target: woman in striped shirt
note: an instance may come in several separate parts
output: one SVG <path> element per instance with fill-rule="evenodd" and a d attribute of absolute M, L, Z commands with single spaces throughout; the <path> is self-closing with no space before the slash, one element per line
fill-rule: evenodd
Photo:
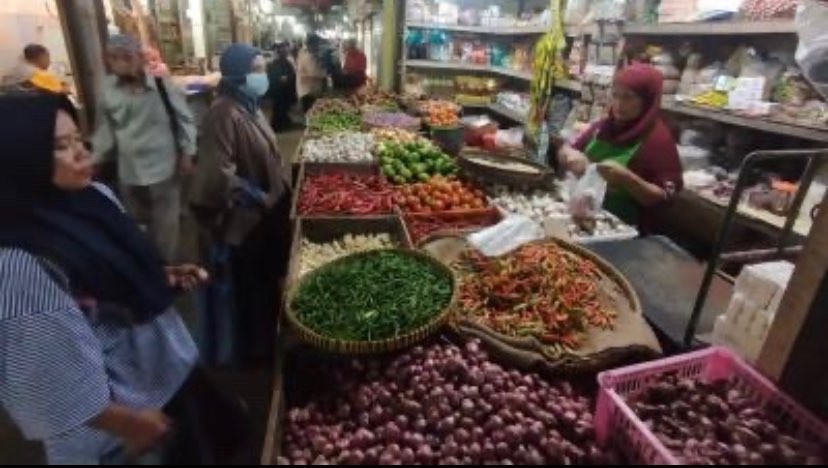
<path fill-rule="evenodd" d="M 28 439 L 42 441 L 49 463 L 91 464 L 120 462 L 155 450 L 171 440 L 172 427 L 185 430 L 192 425 L 180 419 L 187 410 L 178 411 L 197 398 L 184 394 L 195 388 L 193 381 L 204 378 L 195 368 L 198 350 L 172 304 L 173 290 L 193 288 L 206 279 L 197 267 L 164 268 L 159 254 L 124 212 L 109 190 L 91 182 L 91 159 L 79 136 L 74 109 L 66 99 L 54 96 L 0 96 L 0 315 L 0 402 Z"/>

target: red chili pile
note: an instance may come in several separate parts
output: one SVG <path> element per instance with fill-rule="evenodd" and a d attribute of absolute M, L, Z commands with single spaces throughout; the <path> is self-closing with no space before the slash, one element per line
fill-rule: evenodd
<path fill-rule="evenodd" d="M 500 217 L 496 210 L 490 210 L 485 212 L 475 213 L 448 213 L 424 215 L 410 215 L 405 217 L 406 226 L 413 242 L 417 244 L 428 236 L 434 233 L 444 231 L 461 231 L 469 229 L 482 228 L 494 225 L 499 221 Z"/>
<path fill-rule="evenodd" d="M 297 207 L 299 215 L 332 215 L 336 214 L 357 215 L 365 215 L 388 214 L 392 212 L 393 206 L 393 190 L 380 176 L 339 172 L 328 173 L 308 176 L 303 182 Z"/>
<path fill-rule="evenodd" d="M 612 327 L 616 312 L 601 304 L 598 297 L 598 286 L 601 275 L 595 264 L 553 243 L 525 245 L 505 256 L 490 259 L 475 251 L 468 251 L 459 262 L 462 278 L 460 292 L 461 312 L 469 319 L 506 335 L 516 337 L 535 337 L 563 353 L 580 347 L 589 326 L 607 329 Z"/>

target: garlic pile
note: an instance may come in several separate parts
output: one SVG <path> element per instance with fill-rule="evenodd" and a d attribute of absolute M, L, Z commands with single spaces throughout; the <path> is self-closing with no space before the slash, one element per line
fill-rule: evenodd
<path fill-rule="evenodd" d="M 398 143 L 402 144 L 409 143 L 429 143 L 431 141 L 414 132 L 408 130 L 396 128 L 375 128 L 371 130 L 371 134 L 375 137 L 377 144 L 382 143 Z"/>
<path fill-rule="evenodd" d="M 518 192 L 501 185 L 494 185 L 488 189 L 491 203 L 499 207 L 508 213 L 524 215 L 539 223 L 548 218 L 568 216 L 568 210 L 566 204 L 559 199 L 557 193 L 549 191 L 536 190 L 526 193 Z"/>
<path fill-rule="evenodd" d="M 348 163 L 365 162 L 370 162 L 374 160 L 372 153 L 375 140 L 373 135 L 368 133 L 340 133 L 333 135 L 306 141 L 302 152 L 304 162 L 344 162 Z"/>
<path fill-rule="evenodd" d="M 492 204 L 509 213 L 527 216 L 543 227 L 546 220 L 556 220 L 563 221 L 571 238 L 577 242 L 589 242 L 632 238 L 637 236 L 637 230 L 633 227 L 626 224 L 610 213 L 602 210 L 592 219 L 580 221 L 574 220 L 570 213 L 568 204 L 559 197 L 557 193 L 548 191 L 536 190 L 526 193 L 517 192 L 504 186 L 496 185 L 489 187 L 488 191 Z"/>
<path fill-rule="evenodd" d="M 575 223 L 576 222 L 570 218 L 567 226 L 571 237 L 578 242 L 591 242 L 605 240 L 614 240 L 627 239 L 637 237 L 638 231 L 633 227 L 625 223 L 607 211 L 601 211 L 592 219 Z"/>
<path fill-rule="evenodd" d="M 299 278 L 338 258 L 359 252 L 396 247 L 390 234 L 381 234 L 357 235 L 348 234 L 341 238 L 331 242 L 321 244 L 312 242 L 306 239 L 302 240 L 299 254 L 300 260 L 299 271 Z"/>

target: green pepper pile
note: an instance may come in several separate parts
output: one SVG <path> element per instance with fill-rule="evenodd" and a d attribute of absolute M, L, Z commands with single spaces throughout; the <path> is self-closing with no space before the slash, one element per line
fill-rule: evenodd
<path fill-rule="evenodd" d="M 318 334 L 329 338 L 348 341 L 377 341 L 399 337 L 427 324 L 449 305 L 453 291 L 453 281 L 449 273 L 441 270 L 435 265 L 399 251 L 383 250 L 353 256 L 328 265 L 306 277 L 293 300 L 291 306 L 298 321 Z"/>

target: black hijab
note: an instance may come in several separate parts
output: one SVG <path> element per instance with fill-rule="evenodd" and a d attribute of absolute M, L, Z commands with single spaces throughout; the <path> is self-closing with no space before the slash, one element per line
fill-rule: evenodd
<path fill-rule="evenodd" d="M 0 97 L 0 246 L 19 248 L 57 265 L 69 279 L 74 294 L 90 296 L 101 302 L 115 304 L 127 308 L 136 323 L 145 322 L 168 309 L 172 302 L 172 292 L 168 284 L 161 256 L 133 221 L 127 217 L 117 205 L 97 188 L 91 187 L 75 192 L 60 190 L 52 184 L 55 121 L 58 110 L 65 110 L 77 120 L 75 110 L 66 98 L 58 96 L 15 95 Z"/>

